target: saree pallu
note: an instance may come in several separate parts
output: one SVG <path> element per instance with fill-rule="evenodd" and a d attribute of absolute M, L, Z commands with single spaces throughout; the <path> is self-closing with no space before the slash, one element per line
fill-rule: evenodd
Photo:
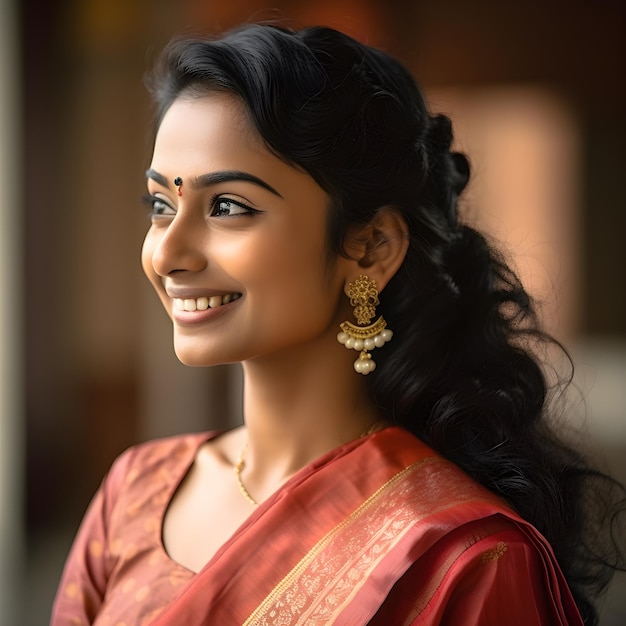
<path fill-rule="evenodd" d="M 128 626 L 143 622 L 155 626 L 210 625 L 283 626 L 341 624 L 354 626 L 358 624 L 431 626 L 440 625 L 582 625 L 579 614 L 549 545 L 541 535 L 494 496 L 404 430 L 392 427 L 337 448 L 300 471 L 269 499 L 261 504 L 198 574 L 185 576 L 167 603 L 142 620 L 127 621 Z M 95 577 L 99 584 L 84 595 L 92 605 L 100 603 L 113 617 L 117 597 L 141 569 L 141 561 L 152 561 L 152 569 L 142 574 L 143 588 L 159 589 L 159 583 L 148 579 L 164 565 L 162 544 L 133 552 L 135 574 L 126 574 L 128 554 L 103 547 L 105 567 L 81 555 L 92 539 L 84 524 L 66 569 L 60 591 L 69 585 L 88 586 Z M 177 444 L 176 439 L 166 443 L 145 444 L 116 480 L 127 485 L 154 471 L 154 462 L 171 463 L 172 450 L 154 448 Z M 106 512 L 97 514 L 109 537 L 117 537 L 120 520 L 117 501 L 126 496 L 109 492 Z M 61 620 L 70 610 L 62 598 L 57 600 L 55 626 L 73 622 Z M 156 496 L 143 486 L 146 502 L 157 497 L 166 502 L 176 488 Z M 101 610 L 91 608 L 95 620 L 73 623 L 110 623 L 100 619 Z M 140 509 L 133 518 L 142 520 Z"/>

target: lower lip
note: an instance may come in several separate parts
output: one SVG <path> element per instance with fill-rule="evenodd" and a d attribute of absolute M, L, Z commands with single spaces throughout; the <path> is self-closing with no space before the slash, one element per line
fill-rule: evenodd
<path fill-rule="evenodd" d="M 210 308 L 200 311 L 186 311 L 173 308 L 173 319 L 178 325 L 185 326 L 192 326 L 216 319 L 225 314 L 238 304 L 242 298 L 241 297 L 229 303 L 214 308 Z"/>

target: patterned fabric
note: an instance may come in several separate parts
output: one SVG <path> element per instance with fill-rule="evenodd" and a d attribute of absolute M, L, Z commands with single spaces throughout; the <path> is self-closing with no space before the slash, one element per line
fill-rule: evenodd
<path fill-rule="evenodd" d="M 116 461 L 90 506 L 76 538 L 58 590 L 51 624 L 60 625 L 136 626 L 151 623 L 193 577 L 193 573 L 170 559 L 164 550 L 161 538 L 162 521 L 169 502 L 191 464 L 200 445 L 209 438 L 204 434 L 161 440 L 130 449 Z"/>
<path fill-rule="evenodd" d="M 583 624 L 546 540 L 495 497 L 401 428 L 390 428 L 337 448 L 300 471 L 256 510 L 197 575 L 168 558 L 160 538 L 165 509 L 208 434 L 191 435 L 148 443 L 131 449 L 117 460 L 89 509 L 69 557 L 58 592 L 52 619 L 53 626 L 70 624 L 179 626 L 184 625 L 374 625 L 549 625 Z"/>

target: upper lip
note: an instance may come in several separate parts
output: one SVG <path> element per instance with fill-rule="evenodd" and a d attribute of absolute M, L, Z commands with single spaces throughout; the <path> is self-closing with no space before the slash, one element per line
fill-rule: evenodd
<path fill-rule="evenodd" d="M 223 290 L 219 291 L 213 290 L 204 290 L 195 288 L 179 287 L 167 287 L 165 290 L 167 294 L 170 298 L 185 299 L 195 299 L 203 297 L 209 298 L 213 296 L 223 296 L 228 294 L 241 293 L 237 291 L 233 291 Z"/>

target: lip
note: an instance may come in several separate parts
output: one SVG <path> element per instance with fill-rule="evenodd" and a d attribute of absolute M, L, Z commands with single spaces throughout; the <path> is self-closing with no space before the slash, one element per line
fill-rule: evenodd
<path fill-rule="evenodd" d="M 209 308 L 205 310 L 187 311 L 179 310 L 175 308 L 172 301 L 171 311 L 173 320 L 180 326 L 192 326 L 217 319 L 227 313 L 239 303 L 243 299 L 243 295 L 237 299 L 215 308 Z M 189 297 L 189 298 L 206 296 L 206 291 L 200 295 L 190 295 L 192 291 L 185 291 L 183 295 L 177 295 L 176 298 Z M 182 293 L 177 290 L 176 293 Z"/>

